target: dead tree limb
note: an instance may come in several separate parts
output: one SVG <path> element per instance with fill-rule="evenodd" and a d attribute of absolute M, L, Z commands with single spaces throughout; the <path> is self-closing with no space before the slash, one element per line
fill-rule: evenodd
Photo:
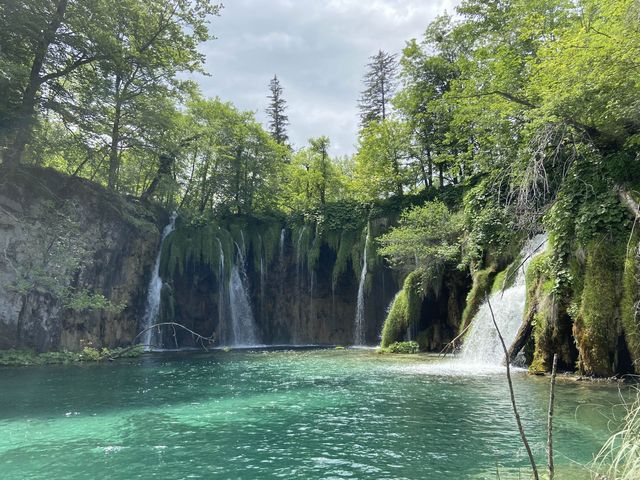
<path fill-rule="evenodd" d="M 552 372 L 551 376 L 550 395 L 548 411 L 547 453 L 548 467 L 548 479 L 553 480 L 554 476 L 553 442 L 553 436 L 552 438 L 553 428 L 554 402 L 555 396 L 556 375 L 557 371 L 557 362 L 558 356 L 556 352 L 553 358 Z"/>
<path fill-rule="evenodd" d="M 537 311 L 536 305 L 533 305 L 529 310 L 524 320 L 517 333 L 514 341 L 509 349 L 507 360 L 507 362 L 513 362 L 518 354 L 524 347 L 532 334 L 534 325 L 534 318 Z"/>
<path fill-rule="evenodd" d="M 508 360 L 508 351 L 503 337 L 500 331 L 490 302 L 489 295 L 485 293 L 485 298 L 489 308 L 493 324 L 495 328 L 502 346 L 506 361 L 506 372 L 510 394 L 511 403 L 522 442 L 527 452 L 531 466 L 534 480 L 539 480 L 539 476 L 535 460 L 525 433 L 523 425 L 517 407 L 513 385 L 510 370 L 510 364 Z"/>
<path fill-rule="evenodd" d="M 214 343 L 215 339 L 215 335 L 213 334 L 209 337 L 205 337 L 197 333 L 185 326 L 181 324 L 174 322 L 161 322 L 163 323 L 158 323 L 145 328 L 136 335 L 132 341 L 133 347 L 140 345 L 147 347 L 152 347 L 155 345 L 137 344 L 135 343 L 141 335 L 150 330 L 163 326 L 168 326 L 181 328 L 189 333 L 198 340 L 203 349 L 208 350 L 207 345 L 210 346 Z"/>
<path fill-rule="evenodd" d="M 440 357 L 444 357 L 449 353 L 447 352 L 452 351 L 454 350 L 456 346 L 456 342 L 465 335 L 465 334 L 470 328 L 472 324 L 472 322 L 470 322 L 463 330 L 462 332 L 451 341 L 445 345 L 445 346 L 441 351 L 439 355 L 439 359 Z"/>

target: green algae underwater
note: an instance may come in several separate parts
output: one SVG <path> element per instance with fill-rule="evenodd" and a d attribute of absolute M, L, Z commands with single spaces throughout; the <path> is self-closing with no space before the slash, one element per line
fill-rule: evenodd
<path fill-rule="evenodd" d="M 496 479 L 529 478 L 528 461 L 517 434 L 504 374 L 498 369 L 488 372 L 457 369 L 453 363 L 422 355 L 380 355 L 369 349 L 327 350 L 308 349 L 161 353 L 104 364 L 64 365 L 0 369 L 0 477 L 7 480 L 105 478 L 113 479 L 262 478 Z M 628 391 L 613 385 L 559 379 L 556 392 L 555 441 L 557 478 L 589 479 L 588 465 L 610 434 L 620 426 Z M 541 468 L 545 458 L 548 379 L 516 371 L 513 380 L 524 425 Z"/>

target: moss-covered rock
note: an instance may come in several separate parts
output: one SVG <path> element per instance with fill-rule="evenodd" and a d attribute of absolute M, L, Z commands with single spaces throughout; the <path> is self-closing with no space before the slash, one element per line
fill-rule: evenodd
<path fill-rule="evenodd" d="M 460 327 L 460 332 L 464 331 L 478 311 L 487 293 L 491 290 L 496 273 L 496 266 L 491 266 L 484 269 L 476 271 L 473 275 L 473 281 L 471 289 L 467 295 L 466 304 L 462 316 Z"/>
<path fill-rule="evenodd" d="M 621 303 L 621 317 L 626 343 L 633 365 L 634 370 L 636 374 L 640 374 L 640 316 L 639 312 L 640 292 L 640 236 L 637 232 L 632 238 L 628 246 L 625 258 L 623 278 L 623 291 Z"/>
<path fill-rule="evenodd" d="M 618 243 L 613 243 L 604 238 L 591 242 L 588 248 L 582 293 L 578 313 L 574 325 L 574 335 L 579 353 L 579 369 L 583 374 L 598 376 L 609 376 L 615 373 L 617 361 L 617 344 L 620 332 L 620 311 L 619 307 L 624 256 L 624 247 Z"/>
<path fill-rule="evenodd" d="M 381 347 L 386 348 L 392 344 L 403 339 L 409 327 L 418 323 L 420 319 L 422 300 L 424 295 L 423 278 L 423 271 L 417 270 L 408 275 L 404 282 L 402 290 L 396 296 L 385 320 L 382 332 Z"/>

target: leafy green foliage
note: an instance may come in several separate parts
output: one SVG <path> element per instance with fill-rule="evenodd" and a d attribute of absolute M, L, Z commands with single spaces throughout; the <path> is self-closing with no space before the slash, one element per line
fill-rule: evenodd
<path fill-rule="evenodd" d="M 419 346 L 417 342 L 413 341 L 407 341 L 405 342 L 395 342 L 386 347 L 381 348 L 379 353 L 404 354 L 414 354 L 419 353 Z"/>
<path fill-rule="evenodd" d="M 111 349 L 103 348 L 99 350 L 90 346 L 85 346 L 81 352 L 59 351 L 37 353 L 31 350 L 0 350 L 0 366 L 29 366 L 55 364 L 66 364 L 84 362 L 95 362 L 106 361 L 115 358 L 138 358 L 143 352 L 143 346 L 136 346 L 132 348 L 117 348 Z"/>
<path fill-rule="evenodd" d="M 462 216 L 458 213 L 452 213 L 443 202 L 427 202 L 423 207 L 416 207 L 403 213 L 399 222 L 399 226 L 380 238 L 379 242 L 381 246 L 379 253 L 388 258 L 393 266 L 407 268 L 422 268 L 431 272 L 440 272 L 446 264 L 457 265 L 461 257 L 461 236 L 463 227 Z"/>

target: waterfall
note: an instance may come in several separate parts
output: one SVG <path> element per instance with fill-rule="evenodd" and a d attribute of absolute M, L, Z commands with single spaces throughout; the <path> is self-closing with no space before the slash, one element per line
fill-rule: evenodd
<path fill-rule="evenodd" d="M 227 295 L 225 287 L 226 283 L 225 256 L 221 240 L 217 237 L 216 239 L 219 245 L 220 260 L 219 264 L 218 281 L 218 330 L 220 338 L 218 340 L 220 344 L 226 344 L 227 339 L 226 316 L 227 309 L 225 307 L 227 304 Z"/>
<path fill-rule="evenodd" d="M 236 244 L 238 255 L 238 259 L 232 268 L 229 283 L 229 291 L 230 305 L 233 335 L 233 346 L 254 346 L 258 344 L 258 337 L 248 291 L 244 257 L 241 248 Z"/>
<path fill-rule="evenodd" d="M 367 227 L 367 235 L 365 241 L 363 256 L 362 267 L 359 284 L 357 298 L 357 304 L 355 320 L 354 345 L 364 345 L 366 340 L 365 339 L 365 292 L 366 278 L 368 273 L 367 268 L 367 252 L 370 240 L 370 231 Z"/>
<path fill-rule="evenodd" d="M 538 235 L 527 241 L 521 252 L 521 257 L 524 261 L 518 270 L 513 285 L 503 291 L 496 292 L 490 296 L 490 303 L 498 326 L 508 348 L 512 345 L 522 323 L 525 309 L 526 293 L 525 273 L 531 259 L 535 253 L 542 251 L 541 247 L 546 241 L 546 235 Z M 464 343 L 460 357 L 464 363 L 498 366 L 502 365 L 505 356 L 492 319 L 488 303 L 484 302 L 480 307 Z"/>
<path fill-rule="evenodd" d="M 166 225 L 162 233 L 158 254 L 157 254 L 151 279 L 148 288 L 145 312 L 142 323 L 143 330 L 148 328 L 157 323 L 160 311 L 161 295 L 163 283 L 159 273 L 160 269 L 161 256 L 164 242 L 167 237 L 175 228 L 175 222 L 178 214 L 174 212 L 170 218 L 170 223 Z M 161 347 L 161 330 L 153 328 L 145 331 L 142 336 L 142 341 L 145 351 L 150 351 L 154 347 Z"/>
<path fill-rule="evenodd" d="M 286 235 L 286 231 L 285 228 L 282 228 L 280 233 L 279 250 L 279 257 L 282 263 L 283 260 L 284 262 L 284 247 Z"/>
<path fill-rule="evenodd" d="M 292 339 L 294 343 L 299 343 L 300 326 L 303 325 L 303 310 L 302 293 L 303 269 L 304 267 L 303 262 L 304 260 L 302 248 L 302 241 L 307 228 L 305 224 L 301 229 L 298 235 L 296 246 L 296 263 L 295 298 L 297 305 L 298 314 L 293 323 L 292 334 Z"/>

